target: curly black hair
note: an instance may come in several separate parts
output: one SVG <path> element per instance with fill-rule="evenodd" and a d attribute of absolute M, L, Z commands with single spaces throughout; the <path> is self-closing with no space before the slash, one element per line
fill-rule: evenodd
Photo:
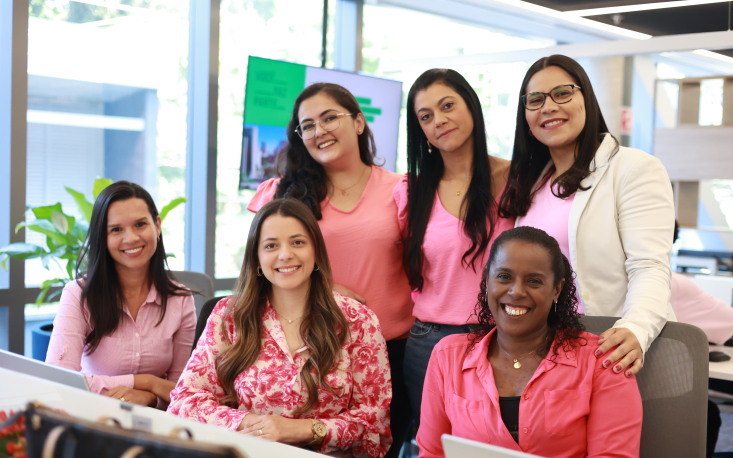
<path fill-rule="evenodd" d="M 548 340 L 548 344 L 554 340 L 556 345 L 552 348 L 553 358 L 558 356 L 558 349 L 562 347 L 565 352 L 571 351 L 574 346 L 584 346 L 587 342 L 580 335 L 585 329 L 580 320 L 580 316 L 577 310 L 578 302 L 574 280 L 575 275 L 569 262 L 560 249 L 558 242 L 544 231 L 532 227 L 522 226 L 505 231 L 496 238 L 490 250 L 489 259 L 484 269 L 474 314 L 478 319 L 478 324 L 473 326 L 473 330 L 470 338 L 472 347 L 495 326 L 494 318 L 490 310 L 486 293 L 490 269 L 500 249 L 506 242 L 517 240 L 536 244 L 546 249 L 551 259 L 551 265 L 556 286 L 562 279 L 566 280 L 559 295 L 556 306 L 551 307 L 548 317 L 548 325 L 551 331 Z M 542 351 L 551 349 L 546 348 Z"/>

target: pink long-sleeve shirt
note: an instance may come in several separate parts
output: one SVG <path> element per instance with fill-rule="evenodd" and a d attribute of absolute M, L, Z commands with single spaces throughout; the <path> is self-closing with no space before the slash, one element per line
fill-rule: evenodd
<path fill-rule="evenodd" d="M 502 420 L 492 366 L 487 358 L 489 345 L 495 329 L 480 340 L 468 354 L 467 334 L 452 335 L 441 340 L 433 350 L 426 376 L 422 400 L 420 428 L 417 437 L 421 457 L 443 457 L 440 436 L 445 433 L 541 456 L 562 457 L 639 457 L 642 418 L 642 403 L 635 378 L 628 378 L 603 369 L 593 354 L 599 337 L 586 332 L 582 334 L 588 343 L 567 353 L 560 348 L 554 360 L 552 349 L 542 361 L 522 393 L 519 408 L 519 443 L 515 442 Z"/>
<path fill-rule="evenodd" d="M 161 308 L 161 298 L 153 285 L 138 313 L 137 319 L 133 321 L 126 304 L 120 323 L 115 331 L 101 340 L 94 353 L 86 354 L 85 338 L 91 331 L 88 308 L 81 301 L 82 289 L 76 281 L 71 281 L 63 289 L 45 362 L 86 374 L 91 391 L 100 393 L 117 386 L 134 387 L 134 374 L 150 374 L 175 382 L 180 375 L 191 352 L 196 323 L 194 302 L 192 296 L 168 296 L 166 313 L 162 322 L 156 326 L 160 318 Z"/>
<path fill-rule="evenodd" d="M 231 408 L 219 403 L 224 393 L 216 372 L 215 361 L 218 355 L 236 339 L 233 314 L 229 306 L 230 298 L 222 299 L 213 310 L 203 334 L 171 396 L 168 412 L 235 431 L 249 412 L 261 415 L 280 415 L 287 418 L 317 418 L 325 424 L 328 431 L 318 451 L 327 453 L 347 451 L 350 455 L 380 457 L 386 453 L 391 443 L 389 407 L 392 396 L 390 370 L 385 341 L 381 333 L 377 318 L 366 306 L 349 298 L 334 293 L 336 301 L 349 323 L 349 336 L 342 346 L 336 368 L 324 377 L 333 390 L 318 385 L 318 402 L 312 409 L 298 416 L 294 411 L 304 404 L 307 391 L 303 385 L 300 373 L 309 356 L 309 348 L 305 345 L 291 354 L 281 325 L 276 313 L 268 303 L 264 312 L 260 354 L 255 362 L 236 377 L 234 385 L 238 400 L 238 408 Z M 222 333 L 222 322 L 226 329 Z"/>
<path fill-rule="evenodd" d="M 514 219 L 497 218 L 494 232 L 488 246 L 473 268 L 462 263 L 463 254 L 470 246 L 470 240 L 464 232 L 463 222 L 445 209 L 436 193 L 433 203 L 423 242 L 423 274 L 424 283 L 421 291 L 413 291 L 412 295 L 414 302 L 413 315 L 421 321 L 452 325 L 461 325 L 478 322 L 473 313 L 479 291 L 483 268 L 486 264 L 491 245 L 496 237 L 504 231 L 513 227 Z M 405 178 L 393 189 L 398 211 L 398 217 L 403 235 L 406 231 L 407 221 L 407 182 Z M 496 207 L 492 210 L 496 216 Z"/>
<path fill-rule="evenodd" d="M 321 204 L 322 218 L 318 223 L 323 235 L 332 269 L 334 283 L 346 287 L 365 298 L 368 307 L 373 310 L 380 322 L 385 339 L 390 340 L 406 336 L 413 322 L 409 282 L 402 266 L 403 246 L 397 219 L 397 208 L 392 191 L 402 176 L 373 165 L 368 182 L 356 206 L 351 211 L 343 211 L 333 206 L 327 197 Z M 254 212 L 273 199 L 280 179 L 271 179 L 262 183 L 247 208 Z"/>

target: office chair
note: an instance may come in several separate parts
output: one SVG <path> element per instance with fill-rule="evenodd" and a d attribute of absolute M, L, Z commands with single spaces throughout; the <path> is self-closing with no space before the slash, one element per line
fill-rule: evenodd
<path fill-rule="evenodd" d="M 214 293 L 214 289 L 213 280 L 205 273 L 190 271 L 170 271 L 175 280 L 194 291 L 194 301 L 197 318 L 200 314 L 200 311 L 207 299 L 211 298 Z"/>
<path fill-rule="evenodd" d="M 198 316 L 192 350 L 195 349 L 199 339 L 203 332 L 206 326 L 207 321 L 211 313 L 218 302 L 226 296 L 219 296 L 217 297 L 213 297 L 205 301 Z"/>
<path fill-rule="evenodd" d="M 674 457 L 687 458 L 704 457 L 706 448 L 707 401 L 708 395 L 708 341 L 703 331 L 692 325 L 669 321 L 646 353 L 644 367 L 636 376 L 643 404 L 643 418 L 640 458 Z M 583 316 L 582 321 L 588 332 L 599 334 L 613 326 L 618 317 Z M 622 409 L 622 399 L 618 406 Z"/>

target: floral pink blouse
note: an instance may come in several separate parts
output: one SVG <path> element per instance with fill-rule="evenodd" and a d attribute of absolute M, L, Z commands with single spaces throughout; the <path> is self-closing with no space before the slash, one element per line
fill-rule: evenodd
<path fill-rule="evenodd" d="M 290 418 L 317 418 L 325 424 L 328 431 L 319 451 L 324 453 L 345 450 L 356 456 L 384 456 L 391 443 L 391 434 L 389 426 L 389 406 L 392 394 L 390 372 L 385 342 L 376 316 L 365 306 L 358 302 L 334 293 L 337 302 L 350 325 L 350 334 L 342 348 L 341 357 L 335 370 L 326 376 L 326 381 L 334 390 L 318 387 L 319 402 L 308 412 L 297 417 L 293 412 L 303 404 L 307 392 L 301 381 L 300 373 L 310 353 L 306 345 L 293 354 L 289 352 L 284 333 L 276 314 L 268 302 L 264 314 L 264 332 L 259 359 L 234 380 L 239 402 L 238 410 L 219 403 L 224 394 L 215 369 L 216 356 L 236 339 L 233 316 L 228 306 L 231 298 L 222 299 L 213 310 L 202 336 L 172 394 L 168 411 L 176 415 L 236 430 L 247 413 L 279 415 Z"/>

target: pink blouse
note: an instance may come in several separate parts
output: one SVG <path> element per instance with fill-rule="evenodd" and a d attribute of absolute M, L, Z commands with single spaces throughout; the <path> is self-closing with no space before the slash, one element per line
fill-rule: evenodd
<path fill-rule="evenodd" d="M 164 319 L 160 324 L 161 298 L 153 285 L 145 301 L 139 310 L 136 321 L 132 318 L 126 305 L 120 323 L 115 331 L 102 339 L 96 350 L 90 354 L 86 353 L 85 338 L 92 330 L 86 305 L 81 303 L 82 290 L 76 281 L 70 281 L 63 289 L 45 362 L 76 371 L 80 371 L 86 375 L 91 391 L 101 393 L 118 386 L 134 387 L 134 374 L 150 374 L 175 382 L 180 375 L 189 357 L 193 341 L 196 323 L 194 302 L 192 296 L 169 296 Z"/>
<path fill-rule="evenodd" d="M 327 197 L 321 204 L 322 218 L 318 223 L 323 235 L 331 264 L 334 283 L 346 287 L 365 298 L 368 306 L 378 316 L 384 336 L 388 340 L 405 337 L 413 323 L 409 282 L 402 266 L 403 246 L 397 219 L 397 208 L 392 191 L 402 176 L 372 165 L 372 171 L 366 186 L 356 206 L 351 211 L 343 211 L 333 206 Z M 262 183 L 247 208 L 254 213 L 273 198 L 280 179 L 271 179 Z"/>
<path fill-rule="evenodd" d="M 422 401 L 420 426 L 417 437 L 421 457 L 443 457 L 441 435 L 446 433 L 540 456 L 573 458 L 588 457 L 639 457 L 642 420 L 642 404 L 636 380 L 603 369 L 593 354 L 599 337 L 586 332 L 581 335 L 588 342 L 567 352 L 561 347 L 553 360 L 553 348 L 540 364 L 522 392 L 519 407 L 518 444 L 513 438 L 502 420 L 497 389 L 491 364 L 486 357 L 495 328 L 480 340 L 471 351 L 467 352 L 469 342 L 466 334 L 451 335 L 441 340 L 433 350 L 426 375 Z"/>
<path fill-rule="evenodd" d="M 264 328 L 261 351 L 257 361 L 238 375 L 234 382 L 239 404 L 237 410 L 219 403 L 224 394 L 216 372 L 215 363 L 217 356 L 236 339 L 233 314 L 229 308 L 230 298 L 222 299 L 213 310 L 202 336 L 172 394 L 168 411 L 176 415 L 236 430 L 245 416 L 250 412 L 262 415 L 279 415 L 289 418 L 317 418 L 325 424 L 328 431 L 319 451 L 325 453 L 345 450 L 354 455 L 384 456 L 391 443 L 389 408 L 392 394 L 390 372 L 385 342 L 375 315 L 363 304 L 335 293 L 334 295 L 350 326 L 350 335 L 342 346 L 341 357 L 333 371 L 326 375 L 326 381 L 334 390 L 318 387 L 318 404 L 308 412 L 299 416 L 293 412 L 303 404 L 307 391 L 302 384 L 300 373 L 309 356 L 309 348 L 304 346 L 291 355 L 279 319 L 268 302 L 263 319 Z"/>
<path fill-rule="evenodd" d="M 477 318 L 473 315 L 482 276 L 482 271 L 486 264 L 491 245 L 496 237 L 504 231 L 514 226 L 514 219 L 496 218 L 496 224 L 493 235 L 483 255 L 475 264 L 475 269 L 464 265 L 462 261 L 463 254 L 470 246 L 470 240 L 464 232 L 463 222 L 445 209 L 436 193 L 433 203 L 423 242 L 423 273 L 424 283 L 422 291 L 413 291 L 414 306 L 413 315 L 422 321 L 453 325 L 461 325 L 477 322 Z M 404 178 L 395 188 L 394 193 L 398 209 L 398 216 L 402 233 L 406 233 L 407 219 L 407 182 Z M 496 216 L 496 207 L 493 211 Z"/>

